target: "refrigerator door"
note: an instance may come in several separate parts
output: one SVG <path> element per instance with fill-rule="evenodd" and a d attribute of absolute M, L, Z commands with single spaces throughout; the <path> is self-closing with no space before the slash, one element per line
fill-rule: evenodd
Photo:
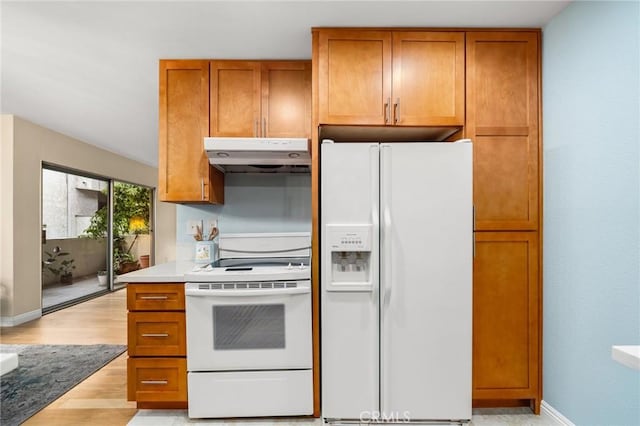
<path fill-rule="evenodd" d="M 381 213 L 382 217 L 381 270 L 381 412 L 402 419 L 422 420 L 471 419 L 472 304 L 473 211 L 472 202 L 472 143 L 395 143 L 381 145 Z"/>
<path fill-rule="evenodd" d="M 321 148 L 321 332 L 322 415 L 328 419 L 359 419 L 361 415 L 379 411 L 379 364 L 378 267 L 379 233 L 378 229 L 379 179 L 379 144 L 357 143 L 322 143 Z M 349 255 L 360 246 L 359 242 L 351 243 L 347 238 L 343 239 L 348 247 L 341 248 L 336 245 L 334 235 L 342 229 L 355 231 L 356 240 L 371 233 L 369 242 L 362 245 L 367 247 L 371 273 L 368 286 L 346 285 L 331 282 L 336 272 L 332 267 L 332 250 L 337 250 L 335 256 Z"/>

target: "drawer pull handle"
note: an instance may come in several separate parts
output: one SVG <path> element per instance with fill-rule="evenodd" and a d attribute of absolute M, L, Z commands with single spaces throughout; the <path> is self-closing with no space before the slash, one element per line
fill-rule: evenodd
<path fill-rule="evenodd" d="M 142 384 L 159 385 L 166 385 L 168 384 L 168 380 L 142 380 L 141 382 Z"/>
<path fill-rule="evenodd" d="M 142 337 L 169 337 L 169 334 L 167 333 L 144 333 L 143 332 Z"/>
<path fill-rule="evenodd" d="M 164 295 L 166 296 L 141 296 L 141 299 L 144 300 L 167 300 L 168 298 L 168 296 Z"/>

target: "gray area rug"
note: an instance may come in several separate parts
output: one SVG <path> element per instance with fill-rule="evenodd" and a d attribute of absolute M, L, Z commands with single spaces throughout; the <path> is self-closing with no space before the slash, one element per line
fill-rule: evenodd
<path fill-rule="evenodd" d="M 18 368 L 0 377 L 1 392 L 0 423 L 4 426 L 19 425 L 105 365 L 126 350 L 126 345 L 7 345 L 1 344 L 0 353 L 18 353 Z"/>

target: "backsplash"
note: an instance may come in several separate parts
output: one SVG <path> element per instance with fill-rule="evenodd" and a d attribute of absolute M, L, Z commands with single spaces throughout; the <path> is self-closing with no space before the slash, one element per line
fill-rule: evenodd
<path fill-rule="evenodd" d="M 225 179 L 225 205 L 178 205 L 176 209 L 176 260 L 191 260 L 194 256 L 195 239 L 187 233 L 188 220 L 202 220 L 206 228 L 207 221 L 218 220 L 218 227 L 221 233 L 286 232 L 311 232 L 311 176 L 307 174 L 226 174 Z"/>

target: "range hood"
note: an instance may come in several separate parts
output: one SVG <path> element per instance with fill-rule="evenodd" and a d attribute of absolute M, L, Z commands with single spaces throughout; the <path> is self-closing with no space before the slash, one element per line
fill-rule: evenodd
<path fill-rule="evenodd" d="M 305 138 L 253 138 L 231 137 L 206 137 L 204 141 L 204 148 L 211 164 L 225 173 L 309 173 L 311 162 L 309 144 L 309 140 Z"/>

